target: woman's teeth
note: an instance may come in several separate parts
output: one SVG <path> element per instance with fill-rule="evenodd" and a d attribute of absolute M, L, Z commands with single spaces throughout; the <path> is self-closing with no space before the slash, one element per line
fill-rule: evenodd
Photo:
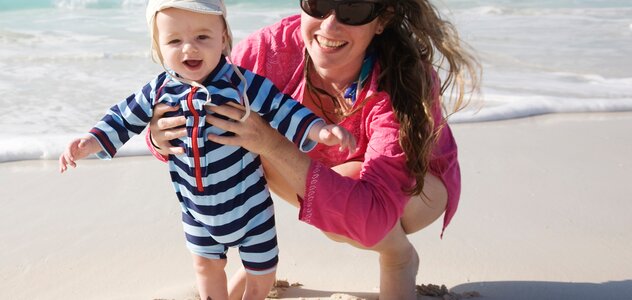
<path fill-rule="evenodd" d="M 330 40 L 320 36 L 317 36 L 316 39 L 320 46 L 330 48 L 337 48 L 342 46 L 346 44 L 346 43 L 347 42 Z"/>

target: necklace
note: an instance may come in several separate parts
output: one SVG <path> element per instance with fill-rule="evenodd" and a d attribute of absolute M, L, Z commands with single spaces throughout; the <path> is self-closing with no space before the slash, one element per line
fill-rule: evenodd
<path fill-rule="evenodd" d="M 354 105 L 372 70 L 377 56 L 375 51 L 368 51 L 366 53 L 357 79 L 346 84 L 340 89 L 332 82 L 325 85 L 324 78 L 315 68 L 310 71 L 311 62 L 306 63 L 307 87 L 313 95 L 314 103 L 326 116 L 331 114 L 337 118 L 341 118 L 348 114 L 352 113 Z M 329 98 L 333 107 L 330 107 L 322 102 L 321 96 Z M 317 85 L 313 84 L 311 78 L 316 79 Z M 317 100 L 317 104 L 314 100 Z M 329 117 L 326 118 L 331 120 Z"/>

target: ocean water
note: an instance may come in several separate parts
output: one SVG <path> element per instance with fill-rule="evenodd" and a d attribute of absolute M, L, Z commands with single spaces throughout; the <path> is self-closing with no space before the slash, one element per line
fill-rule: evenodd
<path fill-rule="evenodd" d="M 0 162 L 30 159 L 55 159 L 69 140 L 87 131 L 112 105 L 136 90 L 161 70 L 150 60 L 149 41 L 144 18 L 145 0 L 0 0 L 0 155 Z M 435 3 L 446 17 L 457 25 L 463 39 L 475 49 L 484 66 L 482 95 L 485 101 L 451 116 L 451 123 L 501 120 L 550 113 L 620 111 L 632 111 L 632 0 L 530 0 L 520 1 L 498 0 L 444 0 Z M 300 11 L 295 0 L 227 0 L 228 17 L 236 42 L 256 29 Z M 148 154 L 142 138 L 135 138 L 121 150 L 120 155 Z"/>

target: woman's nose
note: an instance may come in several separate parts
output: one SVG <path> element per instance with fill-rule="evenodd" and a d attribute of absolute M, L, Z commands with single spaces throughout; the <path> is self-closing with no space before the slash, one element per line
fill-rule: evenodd
<path fill-rule="evenodd" d="M 324 29 L 328 30 L 332 30 L 336 29 L 339 24 L 336 18 L 335 12 L 333 10 L 328 16 L 321 21 L 321 28 Z"/>

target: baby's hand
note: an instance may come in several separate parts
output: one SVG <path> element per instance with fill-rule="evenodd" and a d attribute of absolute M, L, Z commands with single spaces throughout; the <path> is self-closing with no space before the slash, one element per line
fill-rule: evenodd
<path fill-rule="evenodd" d="M 330 146 L 338 144 L 340 145 L 339 150 L 343 152 L 345 148 L 349 150 L 350 153 L 354 153 L 356 150 L 356 141 L 354 136 L 348 131 L 343 127 L 337 125 L 329 124 L 330 125 L 325 125 L 320 129 L 319 134 L 320 143 Z"/>
<path fill-rule="evenodd" d="M 100 147 L 96 139 L 91 136 L 87 136 L 80 138 L 76 139 L 71 142 L 60 156 L 59 161 L 60 172 L 63 173 L 68 169 L 67 166 L 69 165 L 74 168 L 76 167 L 76 160 L 82 159 L 93 153 L 96 153 Z"/>

